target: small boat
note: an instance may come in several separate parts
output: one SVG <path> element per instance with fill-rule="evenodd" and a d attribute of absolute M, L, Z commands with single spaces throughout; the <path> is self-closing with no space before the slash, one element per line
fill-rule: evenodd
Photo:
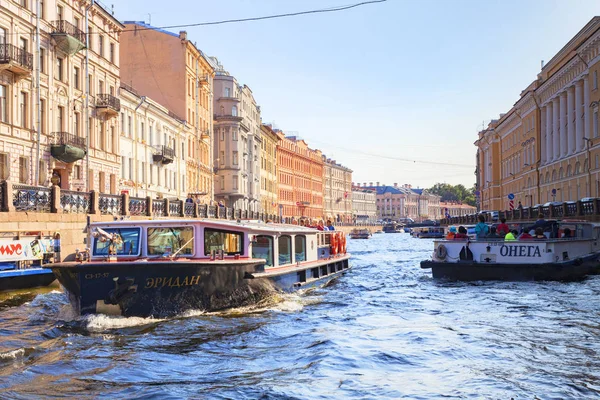
<path fill-rule="evenodd" d="M 402 231 L 403 233 L 402 226 L 395 223 L 387 223 L 389 224 L 385 224 L 382 229 L 384 233 L 399 233 Z"/>
<path fill-rule="evenodd" d="M 99 313 L 125 316 L 160 317 L 175 315 L 190 309 L 210 311 L 253 304 L 276 291 L 287 292 L 324 285 L 349 270 L 350 254 L 346 253 L 345 236 L 340 232 L 321 231 L 300 226 L 265 223 L 252 221 L 184 220 L 145 220 L 141 221 L 120 221 L 90 224 L 88 228 L 90 249 L 77 255 L 78 261 L 51 264 L 46 267 L 51 268 L 66 291 L 74 311 L 82 315 Z"/>
<path fill-rule="evenodd" d="M 7 232 L 0 232 L 1 237 L 0 240 L 0 291 L 5 291 L 31 288 L 35 287 L 48 286 L 53 283 L 56 279 L 51 270 L 42 268 L 42 264 L 54 261 L 55 250 L 54 239 L 50 236 L 41 235 L 40 232 Z"/>
<path fill-rule="evenodd" d="M 444 238 L 445 234 L 445 230 L 444 227 L 433 227 L 423 227 L 413 228 L 411 233 L 412 237 L 421 238 Z"/>
<path fill-rule="evenodd" d="M 381 230 L 377 230 L 373 233 L 376 234 L 380 234 L 385 233 Z"/>
<path fill-rule="evenodd" d="M 349 233 L 349 237 L 352 239 L 369 239 L 372 235 L 370 230 L 368 229 L 363 229 L 355 228 Z"/>
<path fill-rule="evenodd" d="M 434 278 L 465 281 L 492 280 L 519 281 L 536 281 L 540 280 L 569 281 L 584 279 L 587 275 L 600 273 L 600 224 L 582 221 L 547 221 L 542 223 L 521 224 L 520 229 L 529 232 L 538 227 L 543 229 L 545 238 L 537 239 L 524 239 L 513 241 L 506 241 L 496 238 L 489 238 L 481 240 L 461 239 L 434 241 L 434 249 L 432 260 L 421 261 L 421 268 L 431 269 Z"/>

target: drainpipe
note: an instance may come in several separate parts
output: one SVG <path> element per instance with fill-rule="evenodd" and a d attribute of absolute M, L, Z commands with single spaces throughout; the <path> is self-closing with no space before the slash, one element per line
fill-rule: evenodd
<path fill-rule="evenodd" d="M 200 84 L 198 75 L 199 71 L 199 58 L 197 58 L 195 64 L 195 122 L 194 120 L 195 127 L 195 131 L 197 139 L 196 143 L 197 149 L 196 153 L 198 165 L 200 166 L 201 157 L 200 152 L 200 142 L 202 139 L 201 134 L 199 131 L 199 86 Z M 200 174 L 201 168 L 198 168 L 196 175 L 196 190 L 200 192 Z"/>
<path fill-rule="evenodd" d="M 40 167 L 41 149 L 40 145 L 41 139 L 41 107 L 40 109 L 41 102 L 40 95 L 41 97 L 40 80 L 40 10 L 40 0 L 37 0 L 36 5 L 36 60 L 37 58 L 36 67 L 36 97 L 37 117 L 37 121 L 36 125 L 37 129 L 36 161 L 34 168 L 35 172 L 35 181 L 34 186 L 39 185 Z"/>
<path fill-rule="evenodd" d="M 86 149 L 86 192 L 90 192 L 90 162 L 89 158 L 90 148 L 90 128 L 89 121 L 90 117 L 89 108 L 90 83 L 89 76 L 89 46 L 90 42 L 89 27 L 89 10 L 94 6 L 94 0 L 91 0 L 90 5 L 86 7 L 85 12 L 86 45 L 85 64 L 86 93 L 85 98 L 85 113 Z"/>

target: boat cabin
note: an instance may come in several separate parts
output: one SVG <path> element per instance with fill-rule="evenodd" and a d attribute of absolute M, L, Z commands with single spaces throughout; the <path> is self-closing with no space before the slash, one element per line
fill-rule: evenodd
<path fill-rule="evenodd" d="M 331 237 L 335 232 L 320 231 L 296 225 L 268 224 L 258 221 L 245 221 L 239 222 L 227 221 L 189 220 L 145 220 L 143 221 L 119 221 L 107 223 L 96 223 L 91 225 L 91 260 L 105 260 L 111 257 L 120 261 L 151 260 L 174 260 L 197 259 L 219 260 L 248 258 L 265 260 L 264 268 L 274 268 L 327 258 L 331 255 Z"/>

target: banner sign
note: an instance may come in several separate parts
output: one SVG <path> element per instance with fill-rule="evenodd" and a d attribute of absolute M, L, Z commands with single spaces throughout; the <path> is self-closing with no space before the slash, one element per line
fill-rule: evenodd
<path fill-rule="evenodd" d="M 39 260 L 43 258 L 44 253 L 53 251 L 53 239 L 34 239 L 9 240 L 7 239 L 0 239 L 0 262 L 9 261 Z"/>

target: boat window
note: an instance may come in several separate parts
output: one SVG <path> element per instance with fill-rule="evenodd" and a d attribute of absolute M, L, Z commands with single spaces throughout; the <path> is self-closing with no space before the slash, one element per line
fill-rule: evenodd
<path fill-rule="evenodd" d="M 93 243 L 93 250 L 92 254 L 95 256 L 109 256 L 109 245 L 111 244 L 107 237 L 111 235 L 116 235 L 114 242 L 117 255 L 139 255 L 140 234 L 141 230 L 140 228 L 101 228 L 102 232 L 107 233 L 94 238 Z"/>
<path fill-rule="evenodd" d="M 280 236 L 278 239 L 278 246 L 279 256 L 278 260 L 280 265 L 290 264 L 292 262 L 291 243 L 291 236 Z"/>
<path fill-rule="evenodd" d="M 295 261 L 298 262 L 306 261 L 306 237 L 303 235 L 297 235 L 294 240 L 295 242 Z"/>
<path fill-rule="evenodd" d="M 164 227 L 148 228 L 147 233 L 147 249 L 148 255 L 171 255 L 177 253 L 177 256 L 188 256 L 193 254 L 193 227 Z"/>
<path fill-rule="evenodd" d="M 206 228 L 204 231 L 204 255 L 210 255 L 212 250 L 216 251 L 221 250 L 227 255 L 243 254 L 243 232 L 230 231 Z"/>
<path fill-rule="evenodd" d="M 273 266 L 273 237 L 260 235 L 255 237 L 255 239 L 252 243 L 252 258 L 266 259 L 265 266 Z"/>

